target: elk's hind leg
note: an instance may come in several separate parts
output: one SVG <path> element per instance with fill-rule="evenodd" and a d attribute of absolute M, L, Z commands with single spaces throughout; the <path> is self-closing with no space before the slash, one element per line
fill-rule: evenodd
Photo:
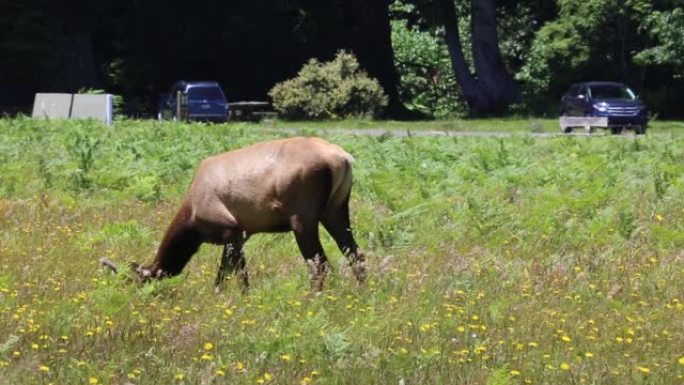
<path fill-rule="evenodd" d="M 315 219 L 302 221 L 300 217 L 294 216 L 291 221 L 294 234 L 299 248 L 308 266 L 311 280 L 312 289 L 317 292 L 322 291 L 323 284 L 330 269 L 328 261 L 320 242 L 318 230 L 318 223 Z"/>
<path fill-rule="evenodd" d="M 359 283 L 363 283 L 367 276 L 365 256 L 360 250 L 353 236 L 349 217 L 348 198 L 341 206 L 334 208 L 328 208 L 324 214 L 321 221 L 325 228 L 337 243 L 338 247 L 346 258 L 355 276 Z"/>

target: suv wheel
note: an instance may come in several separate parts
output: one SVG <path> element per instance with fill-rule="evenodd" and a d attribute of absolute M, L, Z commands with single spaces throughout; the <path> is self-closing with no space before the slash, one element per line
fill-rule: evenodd
<path fill-rule="evenodd" d="M 619 126 L 611 126 L 610 129 L 611 134 L 615 135 L 619 135 L 622 133 L 623 127 Z"/>
<path fill-rule="evenodd" d="M 636 135 L 644 135 L 646 132 L 646 127 L 644 126 L 636 126 L 634 130 Z"/>

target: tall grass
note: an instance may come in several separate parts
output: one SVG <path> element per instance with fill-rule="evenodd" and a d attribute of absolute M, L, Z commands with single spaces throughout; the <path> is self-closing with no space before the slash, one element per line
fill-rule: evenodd
<path fill-rule="evenodd" d="M 355 156 L 352 220 L 358 241 L 370 254 L 370 281 L 358 288 L 331 238 L 324 236 L 324 245 L 335 268 L 321 295 L 310 294 L 306 270 L 291 234 L 255 235 L 246 246 L 253 290 L 244 297 L 232 279 L 220 295 L 214 295 L 212 285 L 221 248 L 204 245 L 181 276 L 140 287 L 97 266 L 102 255 L 119 262 L 149 262 L 200 158 L 284 134 L 247 125 L 216 126 L 126 121 L 107 127 L 92 122 L 13 120 L 0 120 L 0 384 L 442 384 L 673 384 L 684 380 L 684 137 L 673 135 L 648 135 L 640 138 L 590 137 L 535 138 L 522 133 L 508 138 L 472 137 L 406 138 L 328 135 Z"/>

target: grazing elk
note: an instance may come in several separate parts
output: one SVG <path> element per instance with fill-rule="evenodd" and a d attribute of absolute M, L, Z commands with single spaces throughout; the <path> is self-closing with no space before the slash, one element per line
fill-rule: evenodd
<path fill-rule="evenodd" d="M 237 273 L 244 291 L 248 286 L 248 275 L 243 249 L 244 242 L 254 233 L 293 231 L 300 250 L 309 267 L 313 289 L 320 291 L 329 266 L 319 238 L 319 222 L 323 224 L 347 259 L 358 281 L 363 283 L 366 273 L 365 260 L 352 235 L 349 216 L 349 201 L 352 182 L 352 156 L 336 145 L 319 138 L 298 137 L 264 142 L 208 158 L 202 161 L 176 214 L 162 239 L 153 263 L 148 266 L 138 266 L 136 270 L 143 280 L 178 275 L 202 243 L 225 245 L 215 281 L 215 291 L 219 293 L 219 286 L 228 272 Z"/>

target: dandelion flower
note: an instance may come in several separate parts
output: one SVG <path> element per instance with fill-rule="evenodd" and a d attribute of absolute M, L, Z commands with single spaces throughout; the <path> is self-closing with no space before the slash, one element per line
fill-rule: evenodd
<path fill-rule="evenodd" d="M 517 370 L 511 370 L 510 373 L 512 376 L 520 376 L 521 374 L 521 372 Z"/>
<path fill-rule="evenodd" d="M 560 369 L 565 370 L 565 371 L 570 370 L 570 365 L 567 363 L 564 362 L 560 364 Z"/>
<path fill-rule="evenodd" d="M 220 370 L 216 370 L 216 373 L 215 373 L 217 377 L 221 377 L 225 376 L 225 372 L 224 371 L 219 369 Z"/>
<path fill-rule="evenodd" d="M 270 373 L 266 372 L 267 373 L 264 373 L 263 377 L 265 381 L 270 381 L 274 378 L 273 377 Z"/>
<path fill-rule="evenodd" d="M 98 379 L 94 377 L 90 377 L 88 383 L 91 385 L 96 385 L 100 382 L 99 381 Z"/>
<path fill-rule="evenodd" d="M 280 356 L 281 360 L 282 360 L 286 362 L 292 361 L 291 360 L 291 356 L 287 354 L 284 354 Z"/>
<path fill-rule="evenodd" d="M 211 342 L 208 342 L 204 344 L 204 349 L 207 350 L 211 350 L 215 347 L 214 346 Z"/>
<path fill-rule="evenodd" d="M 646 374 L 650 373 L 650 369 L 647 367 L 643 367 L 640 366 L 636 368 L 641 372 Z"/>
<path fill-rule="evenodd" d="M 49 367 L 44 365 L 40 365 L 38 369 L 39 371 L 44 372 L 49 372 L 50 370 L 50 368 Z"/>
<path fill-rule="evenodd" d="M 175 373 L 174 379 L 178 381 L 182 381 L 185 377 L 184 374 L 180 373 L 176 374 Z"/>
<path fill-rule="evenodd" d="M 569 336 L 565 335 L 561 337 L 561 340 L 565 342 L 571 342 L 572 340 Z"/>

